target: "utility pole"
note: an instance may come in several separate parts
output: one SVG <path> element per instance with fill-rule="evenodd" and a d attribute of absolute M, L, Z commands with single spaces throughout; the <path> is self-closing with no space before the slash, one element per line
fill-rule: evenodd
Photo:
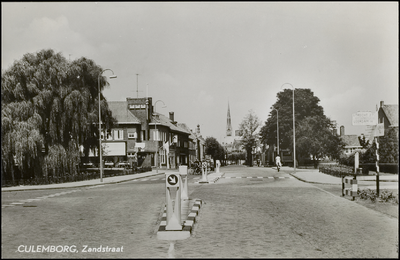
<path fill-rule="evenodd" d="M 138 91 L 139 93 L 138 88 L 138 75 L 140 74 L 136 74 L 137 76 L 137 99 L 138 97 Z"/>

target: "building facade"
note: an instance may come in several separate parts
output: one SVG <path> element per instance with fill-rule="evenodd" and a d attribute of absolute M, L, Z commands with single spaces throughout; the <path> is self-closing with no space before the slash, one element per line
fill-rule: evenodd
<path fill-rule="evenodd" d="M 204 140 L 200 135 L 193 132 L 183 123 L 176 122 L 174 118 L 174 112 L 169 112 L 169 117 L 154 112 L 154 108 L 151 97 L 144 98 L 127 98 L 126 101 L 108 101 L 108 105 L 116 122 L 111 129 L 103 129 L 101 136 L 102 140 L 104 165 L 106 167 L 151 167 L 172 168 L 177 168 L 181 165 L 190 165 L 190 162 L 195 160 L 199 155 L 204 157 Z M 98 164 L 98 153 L 96 149 L 88 154 L 94 163 Z"/>

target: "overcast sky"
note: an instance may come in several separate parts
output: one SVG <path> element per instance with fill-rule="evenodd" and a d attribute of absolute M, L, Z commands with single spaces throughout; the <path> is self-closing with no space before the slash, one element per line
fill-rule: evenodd
<path fill-rule="evenodd" d="M 216 2 L 98 2 L 45 2 L 41 3 L 21 2 L 2 2 L 2 71 L 27 54 L 50 48 L 72 60 L 84 56 L 93 60 L 103 68 L 112 69 L 119 78 L 110 80 L 111 86 L 103 92 L 108 101 L 122 101 L 129 97 L 151 96 L 154 102 L 162 99 L 166 108 L 159 101 L 156 111 L 168 116 L 168 112 L 174 111 L 176 121 L 187 124 L 193 130 L 199 123 L 203 137 L 212 136 L 221 141 L 226 132 L 227 107 L 229 102 L 233 130 L 237 130 L 244 117 L 252 110 L 263 123 L 268 118 L 270 108 L 277 100 L 277 93 L 291 84 L 296 88 L 310 88 L 319 99 L 326 116 L 337 121 L 338 127 L 344 124 L 346 134 L 360 134 L 364 132 L 364 126 L 352 126 L 352 114 L 358 111 L 374 111 L 381 100 L 388 104 L 398 104 L 399 25 L 398 2 L 323 2 L 319 3 L 311 2 Z"/>

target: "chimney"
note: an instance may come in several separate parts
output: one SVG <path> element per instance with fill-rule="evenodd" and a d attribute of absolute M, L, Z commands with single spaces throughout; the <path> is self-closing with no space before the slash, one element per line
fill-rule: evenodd
<path fill-rule="evenodd" d="M 380 107 L 382 108 L 384 105 L 384 101 L 380 101 Z"/>
<path fill-rule="evenodd" d="M 340 136 L 344 136 L 345 134 L 345 130 L 344 126 L 341 126 L 340 129 Z"/>
<path fill-rule="evenodd" d="M 174 112 L 169 112 L 169 119 L 174 122 Z"/>

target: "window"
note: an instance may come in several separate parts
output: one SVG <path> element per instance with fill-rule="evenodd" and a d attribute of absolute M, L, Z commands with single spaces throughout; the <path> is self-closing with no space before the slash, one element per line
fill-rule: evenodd
<path fill-rule="evenodd" d="M 184 141 L 184 148 L 188 148 L 188 142 L 186 141 Z"/>
<path fill-rule="evenodd" d="M 107 132 L 107 140 L 112 140 L 113 138 L 111 132 Z"/>
<path fill-rule="evenodd" d="M 123 140 L 123 130 L 114 130 L 114 140 Z"/>
<path fill-rule="evenodd" d="M 160 160 L 162 164 L 165 164 L 166 162 L 166 152 L 164 149 L 160 151 Z"/>
<path fill-rule="evenodd" d="M 137 133 L 135 132 L 132 132 L 128 133 L 128 138 L 133 139 L 133 138 L 137 138 Z"/>

